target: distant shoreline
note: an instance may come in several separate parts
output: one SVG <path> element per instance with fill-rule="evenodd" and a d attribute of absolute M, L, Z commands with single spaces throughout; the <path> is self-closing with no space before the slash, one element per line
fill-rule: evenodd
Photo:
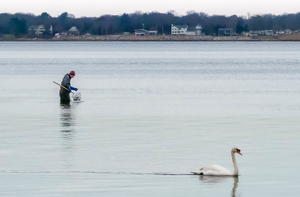
<path fill-rule="evenodd" d="M 127 36 L 119 35 L 90 35 L 68 36 L 50 37 L 46 38 L 42 37 L 24 37 L 16 38 L 10 35 L 4 35 L 0 36 L 0 41 L 140 41 L 138 42 L 147 41 L 300 41 L 300 34 L 289 34 L 291 35 L 273 36 L 257 36 L 253 37 L 245 36 L 223 36 L 225 37 L 217 36 L 208 36 L 174 35 L 166 35 L 144 36 L 139 36 L 131 35 Z"/>

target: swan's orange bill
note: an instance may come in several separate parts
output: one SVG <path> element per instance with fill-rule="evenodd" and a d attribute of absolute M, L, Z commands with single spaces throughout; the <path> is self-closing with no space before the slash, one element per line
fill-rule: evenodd
<path fill-rule="evenodd" d="M 243 155 L 239 152 L 236 153 L 240 154 L 241 156 Z"/>

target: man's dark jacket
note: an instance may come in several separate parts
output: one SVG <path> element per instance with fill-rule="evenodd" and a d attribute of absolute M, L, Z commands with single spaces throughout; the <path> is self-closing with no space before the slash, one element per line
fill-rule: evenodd
<path fill-rule="evenodd" d="M 61 83 L 61 85 L 65 87 L 66 89 L 65 89 L 61 87 L 60 90 L 60 97 L 61 103 L 69 103 L 70 101 L 70 97 L 69 95 L 70 91 L 67 91 L 70 90 L 71 83 L 70 85 L 71 78 L 69 74 L 66 74 L 63 79 Z M 66 90 L 67 88 L 68 90 Z"/>

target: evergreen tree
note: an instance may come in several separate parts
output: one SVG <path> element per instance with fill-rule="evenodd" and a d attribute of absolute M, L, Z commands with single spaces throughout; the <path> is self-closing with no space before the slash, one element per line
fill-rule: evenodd
<path fill-rule="evenodd" d="M 240 21 L 239 21 L 237 25 L 236 26 L 236 33 L 241 34 L 244 30 L 244 28 Z"/>
<path fill-rule="evenodd" d="M 22 35 L 26 34 L 27 30 L 26 32 L 26 24 L 25 20 L 21 20 L 17 18 L 11 18 L 10 22 L 11 28 L 11 33 L 17 37 L 21 36 Z"/>

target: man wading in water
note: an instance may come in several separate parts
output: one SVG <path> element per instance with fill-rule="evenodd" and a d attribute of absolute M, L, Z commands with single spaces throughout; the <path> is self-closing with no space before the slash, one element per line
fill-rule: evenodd
<path fill-rule="evenodd" d="M 65 75 L 61 83 L 61 85 L 68 89 L 70 91 L 68 91 L 65 89 L 61 87 L 60 90 L 60 94 L 59 92 L 60 98 L 60 100 L 62 104 L 66 104 L 70 103 L 70 99 L 69 92 L 70 94 L 71 90 L 73 90 L 77 91 L 78 89 L 74 87 L 72 87 L 70 83 L 71 79 L 75 76 L 75 72 L 73 71 L 71 71 L 71 72 Z"/>

